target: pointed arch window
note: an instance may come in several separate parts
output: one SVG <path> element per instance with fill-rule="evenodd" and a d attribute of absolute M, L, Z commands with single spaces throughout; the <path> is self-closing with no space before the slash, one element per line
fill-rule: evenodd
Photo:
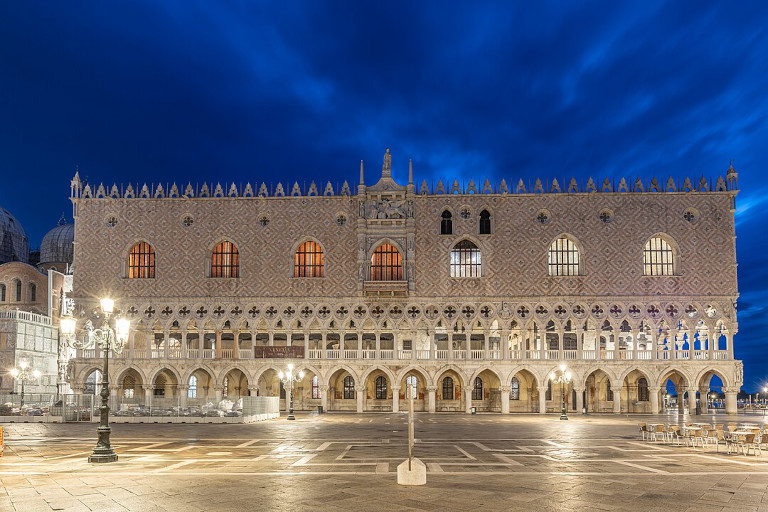
<path fill-rule="evenodd" d="M 449 235 L 453 233 L 452 226 L 452 214 L 449 210 L 442 211 L 441 220 L 441 230 L 440 235 Z"/>
<path fill-rule="evenodd" d="M 454 381 L 452 377 L 448 376 L 443 379 L 442 384 L 442 400 L 454 400 Z"/>
<path fill-rule="evenodd" d="M 481 377 L 476 377 L 474 381 L 474 387 L 472 393 L 472 400 L 483 400 L 483 381 Z"/>
<path fill-rule="evenodd" d="M 128 278 L 132 279 L 139 278 L 155 278 L 155 252 L 153 247 L 147 242 L 139 242 L 133 246 L 129 253 L 128 264 Z"/>
<path fill-rule="evenodd" d="M 510 396 L 510 400 L 520 400 L 520 382 L 517 377 L 513 377 L 511 381 Z"/>
<path fill-rule="evenodd" d="M 188 398 L 197 398 L 197 377 L 193 375 L 189 378 L 188 385 L 188 390 L 187 392 Z"/>
<path fill-rule="evenodd" d="M 643 275 L 648 276 L 659 276 L 674 275 L 675 267 L 675 263 L 674 252 L 670 244 L 662 236 L 656 236 L 651 238 L 646 242 L 643 253 Z"/>
<path fill-rule="evenodd" d="M 28 288 L 28 302 L 36 302 L 37 300 L 37 291 L 36 284 L 34 283 L 29 283 Z"/>
<path fill-rule="evenodd" d="M 349 374 L 343 380 L 343 399 L 355 399 L 355 395 L 354 380 Z"/>
<path fill-rule="evenodd" d="M 22 298 L 22 284 L 20 280 L 17 279 L 14 281 L 15 285 L 15 301 L 17 302 L 21 302 Z"/>
<path fill-rule="evenodd" d="M 5 302 L 6 300 L 6 285 L 4 284 L 0 284 L 0 300 L 1 302 Z"/>
<path fill-rule="evenodd" d="M 479 221 L 479 234 L 484 235 L 491 234 L 491 217 L 490 212 L 484 209 L 480 212 Z"/>
<path fill-rule="evenodd" d="M 375 398 L 378 400 L 382 400 L 387 398 L 387 379 L 383 376 L 378 376 L 375 380 Z"/>
<path fill-rule="evenodd" d="M 377 248 L 371 258 L 371 280 L 376 281 L 403 281 L 403 270 L 402 257 L 398 250 L 391 244 L 384 243 Z"/>
<path fill-rule="evenodd" d="M 211 260 L 211 278 L 239 278 L 239 252 L 235 244 L 229 241 L 221 241 L 213 250 Z"/>
<path fill-rule="evenodd" d="M 418 396 L 416 395 L 417 389 L 417 379 L 415 375 L 408 375 L 405 380 L 406 388 L 406 398 L 409 399 L 413 396 L 414 399 Z"/>
<path fill-rule="evenodd" d="M 451 277 L 480 277 L 482 273 L 482 264 L 481 251 L 474 243 L 469 240 L 462 240 L 452 248 L 450 258 L 450 269 Z"/>
<path fill-rule="evenodd" d="M 649 391 L 647 379 L 642 377 L 637 381 L 638 395 L 638 401 L 645 402 L 649 401 Z"/>
<path fill-rule="evenodd" d="M 295 254 L 294 263 L 294 277 L 324 277 L 324 254 L 320 245 L 313 241 L 306 241 L 300 245 Z"/>
<path fill-rule="evenodd" d="M 313 399 L 319 399 L 321 398 L 321 394 L 319 386 L 319 380 L 318 376 L 314 375 L 311 382 L 312 392 L 311 390 L 312 395 L 311 395 Z"/>
<path fill-rule="evenodd" d="M 548 253 L 548 274 L 551 276 L 576 276 L 580 275 L 580 253 L 574 241 L 565 236 L 561 236 L 551 243 Z"/>

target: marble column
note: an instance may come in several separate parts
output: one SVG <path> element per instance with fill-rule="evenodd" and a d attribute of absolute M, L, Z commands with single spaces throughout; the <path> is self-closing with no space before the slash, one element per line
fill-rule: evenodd
<path fill-rule="evenodd" d="M 392 394 L 393 392 L 392 398 L 393 402 L 392 403 L 392 412 L 395 413 L 399 412 L 399 396 L 400 386 L 393 386 L 392 389 Z"/>
<path fill-rule="evenodd" d="M 432 413 L 436 413 L 436 387 L 432 386 L 427 387 L 428 395 L 428 412 Z"/>
<path fill-rule="evenodd" d="M 584 408 L 584 394 L 585 388 L 578 388 L 574 387 L 576 395 L 576 412 L 580 414 Z"/>
<path fill-rule="evenodd" d="M 364 403 L 366 387 L 364 386 L 358 386 L 355 388 L 356 392 L 357 412 L 360 413 L 364 412 Z"/>
<path fill-rule="evenodd" d="M 660 412 L 660 408 L 659 397 L 661 388 L 649 388 L 650 400 L 650 406 L 651 414 L 656 414 Z"/>
<path fill-rule="evenodd" d="M 465 389 L 465 412 L 469 414 L 470 412 L 471 414 L 473 386 L 469 386 L 468 385 Z"/>
<path fill-rule="evenodd" d="M 618 386 L 614 385 L 617 383 L 612 382 L 612 389 L 614 390 L 613 413 L 616 414 L 621 414 L 622 392 L 622 385 L 620 382 Z M 627 389 L 627 393 L 629 393 L 629 389 Z"/>
<path fill-rule="evenodd" d="M 546 414 L 546 393 L 549 386 L 538 386 L 539 398 L 539 414 Z"/>
<path fill-rule="evenodd" d="M 321 398 L 321 406 L 323 407 L 324 411 L 327 411 L 329 406 L 329 398 L 330 386 L 320 386 Z"/>
<path fill-rule="evenodd" d="M 738 388 L 724 388 L 725 398 L 725 408 L 727 414 L 737 414 L 738 411 L 737 406 L 737 398 Z"/>
<path fill-rule="evenodd" d="M 511 386 L 500 386 L 501 410 L 501 414 L 509 414 L 510 410 L 510 396 Z"/>

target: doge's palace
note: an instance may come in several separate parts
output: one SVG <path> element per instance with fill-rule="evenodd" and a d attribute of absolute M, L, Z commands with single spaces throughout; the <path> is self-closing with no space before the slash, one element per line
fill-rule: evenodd
<path fill-rule="evenodd" d="M 113 398 L 124 403 L 172 399 L 183 405 L 249 395 L 284 395 L 277 373 L 290 363 L 307 374 L 295 389 L 296 408 L 356 411 L 399 411 L 413 392 L 418 411 L 559 412 L 562 394 L 569 410 L 623 413 L 657 412 L 663 407 L 668 380 L 675 384 L 679 407 L 706 407 L 711 377 L 721 379 L 728 412 L 736 412 L 736 394 L 742 382 L 742 363 L 734 359 L 737 290 L 734 212 L 739 178 L 732 166 L 717 179 L 675 179 L 506 182 L 414 182 L 412 165 L 406 186 L 392 179 L 391 154 L 387 149 L 377 183 L 366 186 L 362 161 L 358 186 L 317 182 L 309 184 L 104 185 L 84 184 L 76 174 L 70 185 L 75 221 L 74 286 L 75 314 L 88 318 L 101 296 L 110 293 L 132 325 L 128 346 L 112 360 L 109 378 Z M 70 363 L 69 374 L 74 390 L 85 390 L 101 366 L 98 350 L 80 350 Z M 553 374 L 565 367 L 572 378 L 566 385 L 553 384 Z"/>

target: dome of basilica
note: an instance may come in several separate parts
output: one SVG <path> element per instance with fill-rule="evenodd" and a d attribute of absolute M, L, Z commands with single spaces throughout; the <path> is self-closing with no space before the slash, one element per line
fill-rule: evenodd
<path fill-rule="evenodd" d="M 73 261 L 74 224 L 67 224 L 65 219 L 62 217 L 57 226 L 48 232 L 43 238 L 40 251 L 40 261 L 39 265 L 43 265 L 53 263 L 66 263 L 71 265 Z"/>
<path fill-rule="evenodd" d="M 18 261 L 27 263 L 29 258 L 29 242 L 24 228 L 12 214 L 3 208 L 0 208 L 0 264 L 13 261 Z"/>

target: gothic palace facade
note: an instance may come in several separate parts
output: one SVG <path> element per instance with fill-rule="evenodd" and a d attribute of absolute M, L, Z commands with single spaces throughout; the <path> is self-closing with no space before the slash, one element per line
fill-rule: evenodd
<path fill-rule="evenodd" d="M 74 177 L 71 190 L 75 221 L 74 290 L 75 312 L 86 317 L 102 295 L 109 292 L 133 325 L 128 347 L 111 361 L 109 380 L 113 397 L 121 401 L 173 400 L 183 405 L 253 394 L 276 396 L 282 389 L 276 373 L 291 362 L 307 374 L 295 389 L 296 408 L 356 411 L 399 411 L 413 388 L 418 411 L 552 412 L 560 407 L 561 389 L 550 377 L 564 364 L 571 377 L 564 394 L 569 410 L 622 413 L 659 411 L 664 405 L 667 381 L 672 381 L 685 407 L 704 407 L 713 374 L 722 380 L 727 409 L 736 412 L 736 394 L 742 383 L 742 364 L 733 357 L 737 292 L 734 213 L 738 184 L 734 168 L 715 180 L 630 180 L 578 183 L 490 184 L 414 184 L 412 167 L 405 187 L 391 177 L 391 156 L 387 149 L 379 182 L 366 187 L 361 162 L 359 187 L 257 185 L 94 187 Z M 75 391 L 83 391 L 103 364 L 96 351 L 82 350 L 69 363 L 68 376 Z"/>

